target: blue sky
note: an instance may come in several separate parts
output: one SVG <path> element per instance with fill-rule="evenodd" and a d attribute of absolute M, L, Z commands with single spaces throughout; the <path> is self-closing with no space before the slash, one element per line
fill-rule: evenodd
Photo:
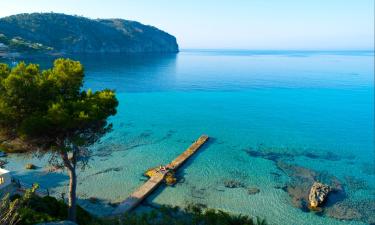
<path fill-rule="evenodd" d="M 223 0 L 75 0 L 0 0 L 0 17 L 26 12 L 56 12 L 80 15 L 92 18 L 121 18 L 133 20 L 152 25 L 164 30 L 176 36 L 181 48 L 247 49 L 280 49 L 319 50 L 323 49 L 332 50 L 374 49 L 374 0 Z"/>

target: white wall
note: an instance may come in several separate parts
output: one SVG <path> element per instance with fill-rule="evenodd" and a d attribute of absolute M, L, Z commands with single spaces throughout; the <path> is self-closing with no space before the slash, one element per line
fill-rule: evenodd
<path fill-rule="evenodd" d="M 0 168 L 0 190 L 6 187 L 11 184 L 11 176 L 9 172 L 10 171 L 5 170 Z"/>

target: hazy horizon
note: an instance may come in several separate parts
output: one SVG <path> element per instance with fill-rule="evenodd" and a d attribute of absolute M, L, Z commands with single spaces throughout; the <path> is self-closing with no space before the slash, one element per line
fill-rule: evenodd
<path fill-rule="evenodd" d="M 2 0 L 2 6 L 0 10 L 0 17 L 8 16 L 21 13 L 46 12 L 51 12 L 82 16 L 90 18 L 119 18 L 137 21 L 145 24 L 154 26 L 176 36 L 178 42 L 181 49 L 265 50 L 274 50 L 319 51 L 362 50 L 367 51 L 374 50 L 374 2 L 370 0 L 357 1 L 349 0 L 344 2 L 336 0 L 325 2 L 320 0 L 315 2 L 287 0 L 282 2 L 272 1 L 265 2 L 258 0 L 250 1 L 238 0 L 232 3 L 209 0 L 202 2 L 195 0 L 187 2 L 170 2 L 166 0 L 148 1 L 150 0 L 130 1 L 108 0 L 105 3 L 97 0 L 82 0 L 78 2 L 73 0 L 62 1 L 58 0 L 51 1 L 47 0 L 32 1 L 22 0 Z"/>

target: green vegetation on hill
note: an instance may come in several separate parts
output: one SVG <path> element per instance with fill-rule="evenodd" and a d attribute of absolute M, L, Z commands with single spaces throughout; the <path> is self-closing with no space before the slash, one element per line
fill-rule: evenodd
<path fill-rule="evenodd" d="M 91 19 L 83 17 L 52 13 L 33 13 L 31 14 L 21 14 L 0 18 L 0 42 L 8 46 L 10 51 L 17 52 L 32 52 L 41 50 L 62 53 L 140 53 L 163 52 L 178 52 L 178 46 L 175 37 L 154 27 L 145 25 L 134 21 L 130 21 L 119 19 Z"/>
<path fill-rule="evenodd" d="M 9 49 L 14 50 L 18 52 L 29 52 L 33 51 L 34 52 L 47 51 L 51 51 L 54 49 L 52 48 L 39 43 L 34 43 L 23 39 L 19 37 L 15 37 L 11 39 L 6 36 L 5 35 L 0 33 L 0 43 L 1 43 Z"/>

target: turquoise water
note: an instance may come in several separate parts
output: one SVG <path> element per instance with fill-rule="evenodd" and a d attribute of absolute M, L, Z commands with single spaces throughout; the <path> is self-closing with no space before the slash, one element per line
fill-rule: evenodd
<path fill-rule="evenodd" d="M 141 174 L 148 168 L 168 163 L 184 150 L 203 133 L 213 138 L 179 173 L 179 182 L 173 187 L 162 187 L 146 201 L 145 206 L 164 204 L 184 206 L 190 203 L 198 203 L 231 212 L 264 217 L 270 222 L 276 224 L 366 224 L 366 220 L 340 220 L 307 212 L 293 206 L 289 194 L 279 187 L 292 179 L 277 167 L 275 160 L 249 154 L 249 148 L 278 157 L 292 165 L 304 167 L 319 173 L 327 173 L 336 177 L 343 183 L 347 196 L 345 200 L 360 204 L 361 200 L 375 201 L 374 142 L 374 54 L 370 52 L 304 52 L 282 51 L 210 51 L 190 50 L 174 55 L 142 56 L 81 56 L 75 57 L 84 63 L 86 71 L 85 87 L 95 89 L 112 88 L 116 90 L 120 103 L 117 115 L 111 119 L 115 130 L 92 148 L 94 156 L 88 169 L 79 173 L 78 195 L 83 206 L 98 214 L 108 214 L 113 209 L 105 203 L 121 201 L 145 181 Z M 8 169 L 12 170 L 13 175 L 27 182 L 39 182 L 42 187 L 61 192 L 67 192 L 67 176 L 63 173 L 47 173 L 43 167 L 47 164 L 47 158 L 32 158 L 13 154 L 9 159 Z M 240 181 L 245 188 L 226 188 L 225 183 L 229 180 Z M 26 162 L 32 162 L 41 167 L 35 171 L 25 171 L 23 167 Z M 48 67 L 53 59 L 27 59 Z M 246 187 L 257 187 L 261 191 L 253 196 L 247 193 Z M 86 200 L 94 196 L 102 200 L 101 204 L 93 204 Z M 357 182 L 349 181 L 354 177 Z"/>

